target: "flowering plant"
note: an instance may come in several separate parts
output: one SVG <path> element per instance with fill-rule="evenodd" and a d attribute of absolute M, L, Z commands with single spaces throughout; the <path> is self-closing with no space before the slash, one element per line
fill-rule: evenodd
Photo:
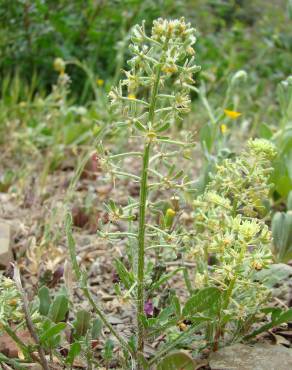
<path fill-rule="evenodd" d="M 100 224 L 99 237 L 114 244 L 121 240 L 128 255 L 114 261 L 117 275 L 115 290 L 123 302 L 129 302 L 136 313 L 132 337 L 124 337 L 112 324 L 90 291 L 86 272 L 79 263 L 72 231 L 72 216 L 69 207 L 66 214 L 66 231 L 71 263 L 79 287 L 92 307 L 93 314 L 84 308 L 73 313 L 74 321 L 69 322 L 70 305 L 71 294 L 62 290 L 53 299 L 47 287 L 41 287 L 38 292 L 36 320 L 31 319 L 33 310 L 28 305 L 18 272 L 15 279 L 18 290 L 5 279 L 0 282 L 0 304 L 4 297 L 3 308 L 5 316 L 25 321 L 18 311 L 6 303 L 21 300 L 27 326 L 34 340 L 38 355 L 30 358 L 42 364 L 44 370 L 49 368 L 47 353 L 56 356 L 64 367 L 72 368 L 76 357 L 83 356 L 89 369 L 100 365 L 94 357 L 92 347 L 104 326 L 110 335 L 105 344 L 101 355 L 107 368 L 114 352 L 113 347 L 119 345 L 119 365 L 126 369 L 150 369 L 157 365 L 157 369 L 193 365 L 192 358 L 183 353 L 170 353 L 174 348 L 188 348 L 198 337 L 197 350 L 211 346 L 216 350 L 221 339 L 231 341 L 250 335 L 250 327 L 263 312 L 262 308 L 270 293 L 258 279 L 256 273 L 271 263 L 270 241 L 271 235 L 264 221 L 267 210 L 263 202 L 271 190 L 268 183 L 272 161 L 276 154 L 274 146 L 265 140 L 249 141 L 247 150 L 234 159 L 227 159 L 221 162 L 204 192 L 194 200 L 192 213 L 188 220 L 191 230 L 180 220 L 183 195 L 193 193 L 196 182 L 189 179 L 181 168 L 176 169 L 173 158 L 188 158 L 189 149 L 194 145 L 192 136 L 187 133 L 183 139 L 170 137 L 174 127 L 190 109 L 190 91 L 194 82 L 193 75 L 199 70 L 194 58 L 195 30 L 183 19 L 169 21 L 161 19 L 154 21 L 150 37 L 146 32 L 144 23 L 133 28 L 130 49 L 133 55 L 128 62 L 130 68 L 125 73 L 125 77 L 109 94 L 113 110 L 120 118 L 115 124 L 116 132 L 135 142 L 137 150 L 123 153 L 108 151 L 99 143 L 97 157 L 99 167 L 106 180 L 128 179 L 139 185 L 139 201 L 129 198 L 127 205 L 120 205 L 110 199 L 105 206 L 107 214 Z M 56 60 L 55 67 L 59 73 L 60 95 L 58 88 L 54 89 L 51 99 L 63 107 L 69 81 L 62 60 Z M 171 279 L 182 272 L 186 286 L 185 295 L 179 298 L 170 283 Z M 255 333 L 287 320 L 288 314 L 272 310 L 272 322 L 259 329 Z M 130 173 L 124 170 L 127 158 L 137 158 L 140 164 L 138 173 Z M 60 353 L 60 346 L 69 328 L 70 336 L 66 358 Z M 67 263 L 64 273 L 65 283 L 72 292 L 71 268 Z M 145 349 L 148 342 L 156 342 L 155 352 L 149 355 Z M 21 343 L 9 328 L 4 329 L 16 342 Z M 30 347 L 21 344 L 28 360 Z M 194 287 L 187 267 L 194 270 Z M 168 197 L 164 202 L 160 199 L 166 192 Z M 176 268 L 167 269 L 172 262 Z M 227 111 L 235 117 L 236 112 Z"/>
<path fill-rule="evenodd" d="M 175 166 L 169 163 L 169 158 L 177 155 L 193 144 L 190 138 L 185 142 L 174 140 L 164 134 L 176 121 L 182 119 L 182 115 L 190 110 L 189 84 L 194 83 L 193 74 L 199 70 L 194 61 L 195 30 L 183 19 L 170 21 L 159 19 L 153 22 L 151 36 L 147 35 L 144 24 L 133 27 L 130 50 L 134 56 L 128 61 L 131 70 L 125 72 L 126 78 L 109 92 L 112 105 L 122 118 L 116 125 L 118 129 L 128 129 L 130 134 L 135 135 L 143 146 L 143 151 L 111 154 L 99 146 L 99 158 L 101 166 L 112 179 L 127 177 L 140 183 L 140 197 L 139 202 L 130 201 L 129 205 L 123 208 L 111 200 L 106 207 L 109 214 L 107 228 L 100 231 L 100 236 L 111 241 L 127 237 L 131 248 L 128 256 L 132 264 L 130 270 L 120 261 L 116 261 L 116 267 L 123 286 L 128 292 L 124 295 L 131 299 L 136 306 L 137 338 L 132 348 L 119 336 L 107 322 L 102 312 L 98 308 L 98 313 L 102 315 L 104 322 L 120 342 L 124 348 L 128 349 L 137 362 L 137 368 L 142 369 L 147 361 L 144 352 L 144 345 L 147 331 L 155 332 L 152 321 L 147 319 L 146 315 L 150 306 L 149 299 L 155 290 L 172 276 L 156 270 L 154 265 L 148 260 L 146 269 L 145 260 L 146 250 L 175 246 L 180 236 L 172 229 L 176 211 L 171 207 L 159 211 L 162 215 L 159 224 L 147 223 L 150 213 L 157 213 L 157 208 L 151 200 L 151 194 L 159 189 L 187 190 L 193 183 L 180 171 L 176 171 Z M 132 156 L 142 159 L 140 177 L 121 170 L 118 161 Z M 120 221 L 129 222 L 128 232 L 111 232 L 111 224 Z M 71 254 L 77 277 L 82 275 L 75 259 L 75 252 L 71 249 Z M 167 146 L 176 146 L 180 149 L 174 152 L 167 150 Z M 138 209 L 138 222 L 136 226 L 135 209 Z M 155 363 L 161 355 L 157 355 L 150 362 Z M 165 174 L 161 173 L 162 166 L 167 170 Z M 70 219 L 66 228 L 70 229 Z M 171 345 L 164 353 L 174 347 Z M 177 319 L 171 325 L 176 325 Z M 156 333 L 162 330 L 156 328 Z"/>
<path fill-rule="evenodd" d="M 215 325 L 209 339 L 217 349 L 219 336 L 224 336 L 224 327 L 229 323 L 229 331 L 234 338 L 248 331 L 252 322 L 251 318 L 257 316 L 270 294 L 262 283 L 256 280 L 256 271 L 266 268 L 272 261 L 271 246 L 271 234 L 263 219 L 266 212 L 264 202 L 268 197 L 271 186 L 268 182 L 272 169 L 271 164 L 277 153 L 273 144 L 263 139 L 257 139 L 248 141 L 248 149 L 234 160 L 227 159 L 217 166 L 217 171 L 204 193 L 194 201 L 194 216 L 195 228 L 192 234 L 193 245 L 190 249 L 191 256 L 195 259 L 197 266 L 195 278 L 195 288 L 214 286 L 218 287 L 223 293 L 218 322 Z"/>

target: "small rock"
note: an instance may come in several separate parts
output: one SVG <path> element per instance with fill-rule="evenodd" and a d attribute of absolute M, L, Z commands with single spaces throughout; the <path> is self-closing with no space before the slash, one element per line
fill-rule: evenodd
<path fill-rule="evenodd" d="M 117 317 L 113 316 L 109 316 L 108 319 L 109 323 L 111 323 L 113 325 L 123 324 L 123 321 Z"/>
<path fill-rule="evenodd" d="M 13 256 L 11 248 L 10 237 L 10 227 L 7 223 L 1 222 L 0 223 L 0 267 L 2 268 L 6 268 L 13 259 Z"/>
<path fill-rule="evenodd" d="M 222 370 L 275 370 L 283 370 L 292 369 L 292 350 L 280 345 L 263 344 L 254 346 L 250 346 L 242 344 L 237 344 L 223 348 L 217 352 L 211 354 L 209 364 L 211 369 Z"/>

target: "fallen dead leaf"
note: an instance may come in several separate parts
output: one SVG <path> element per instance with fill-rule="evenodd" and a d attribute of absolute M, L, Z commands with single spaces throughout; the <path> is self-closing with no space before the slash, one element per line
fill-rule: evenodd
<path fill-rule="evenodd" d="M 18 358 L 20 351 L 20 350 L 16 344 L 7 333 L 5 333 L 0 336 L 0 352 L 4 354 L 6 356 L 10 358 Z M 17 332 L 17 336 L 26 344 L 32 344 L 33 340 L 28 330 L 20 330 L 18 331 Z"/>

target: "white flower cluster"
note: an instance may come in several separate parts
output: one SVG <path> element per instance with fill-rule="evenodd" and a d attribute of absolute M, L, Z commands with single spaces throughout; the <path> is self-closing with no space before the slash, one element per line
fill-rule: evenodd
<path fill-rule="evenodd" d="M 227 160 L 219 166 L 213 179 L 209 184 L 204 194 L 198 197 L 194 204 L 195 209 L 194 214 L 195 229 L 193 233 L 193 242 L 190 252 L 197 264 L 195 280 L 198 287 L 213 285 L 218 286 L 225 292 L 230 291 L 230 302 L 225 307 L 232 316 L 243 319 L 256 312 L 264 300 L 268 297 L 269 293 L 263 285 L 255 281 L 255 272 L 268 266 L 272 262 L 271 245 L 271 232 L 260 217 L 264 208 L 262 202 L 268 194 L 269 190 L 268 180 L 271 166 L 271 160 L 277 155 L 274 146 L 265 140 L 253 140 L 248 143 L 248 150 L 243 153 L 235 160 Z M 210 266 L 210 258 L 214 261 Z"/>
<path fill-rule="evenodd" d="M 142 26 L 137 25 L 133 28 L 130 49 L 133 56 L 128 62 L 131 69 L 125 72 L 126 78 L 120 82 L 119 86 L 113 89 L 109 94 L 112 104 L 121 108 L 125 116 L 129 119 L 133 119 L 133 110 L 135 111 L 135 119 L 141 123 L 140 127 L 144 126 L 149 129 L 149 123 L 153 129 L 154 122 L 149 122 L 149 117 L 142 112 L 149 110 L 151 105 L 153 109 L 153 99 L 155 99 L 155 112 L 156 121 L 164 122 L 171 121 L 175 118 L 179 118 L 181 113 L 188 113 L 190 105 L 189 90 L 187 85 L 194 83 L 193 74 L 201 68 L 194 64 L 194 52 L 193 45 L 196 40 L 194 35 L 195 31 L 182 17 L 180 20 L 167 20 L 159 19 L 153 22 L 152 32 L 150 38 L 146 33 L 144 23 Z M 136 103 L 136 109 L 133 108 L 133 103 Z M 171 88 L 168 87 L 168 81 Z"/>

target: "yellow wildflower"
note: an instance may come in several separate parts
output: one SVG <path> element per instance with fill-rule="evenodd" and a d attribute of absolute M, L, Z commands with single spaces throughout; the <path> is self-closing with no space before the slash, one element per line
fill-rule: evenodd
<path fill-rule="evenodd" d="M 148 137 L 149 141 L 153 141 L 155 140 L 157 136 L 155 132 L 156 131 L 150 130 L 147 132 L 147 139 Z"/>
<path fill-rule="evenodd" d="M 131 94 L 131 92 L 128 96 L 129 99 L 133 100 L 137 99 L 136 98 L 135 94 Z"/>
<path fill-rule="evenodd" d="M 171 74 L 177 72 L 177 66 L 174 64 L 170 65 L 167 65 L 163 66 L 161 70 L 166 73 L 169 74 Z"/>
<path fill-rule="evenodd" d="M 234 119 L 238 118 L 241 114 L 240 112 L 230 110 L 224 109 L 224 111 L 225 115 L 232 119 Z"/>
<path fill-rule="evenodd" d="M 186 331 L 188 328 L 186 324 L 182 321 L 180 321 L 180 323 L 179 321 L 177 325 L 178 327 L 181 331 Z"/>
<path fill-rule="evenodd" d="M 99 87 L 102 87 L 104 84 L 104 80 L 102 79 L 97 79 L 96 82 Z"/>
<path fill-rule="evenodd" d="M 187 53 L 192 56 L 195 55 L 195 51 L 190 45 L 187 49 Z"/>
<path fill-rule="evenodd" d="M 14 299 L 9 300 L 8 303 L 8 304 L 12 306 L 16 306 L 18 302 L 18 300 L 14 298 Z"/>
<path fill-rule="evenodd" d="M 228 130 L 227 125 L 223 124 L 221 124 L 220 129 L 222 134 L 225 134 Z"/>
<path fill-rule="evenodd" d="M 253 261 L 252 264 L 252 266 L 254 269 L 259 271 L 262 270 L 263 266 L 261 262 L 255 261 Z"/>

